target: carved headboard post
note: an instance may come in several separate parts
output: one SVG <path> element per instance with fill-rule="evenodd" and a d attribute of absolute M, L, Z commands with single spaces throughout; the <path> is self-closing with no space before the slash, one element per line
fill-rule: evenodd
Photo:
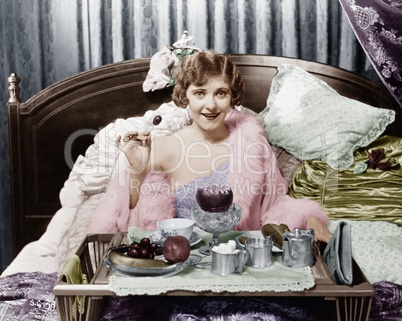
<path fill-rule="evenodd" d="M 8 78 L 9 88 L 8 86 L 9 96 L 8 102 L 10 103 L 21 102 L 20 95 L 19 97 L 20 91 L 20 86 L 19 88 L 20 78 L 15 73 L 11 73 L 9 77 Z"/>
<path fill-rule="evenodd" d="M 22 195 L 21 180 L 22 175 L 21 162 L 21 145 L 15 143 L 19 141 L 19 134 L 20 130 L 19 125 L 20 105 L 21 103 L 19 82 L 20 84 L 20 79 L 15 73 L 11 73 L 8 79 L 8 85 L 9 97 L 7 105 L 8 119 L 8 134 L 9 148 L 10 170 L 10 180 L 11 204 L 12 217 L 11 221 L 12 225 L 12 231 L 13 245 L 18 244 L 23 232 L 22 226 L 23 216 L 24 216 L 22 202 L 23 197 L 18 197 L 18 195 Z M 22 245 L 22 243 L 19 248 L 13 247 L 14 257 L 18 252 Z M 15 212 L 21 215 L 14 215 Z"/>

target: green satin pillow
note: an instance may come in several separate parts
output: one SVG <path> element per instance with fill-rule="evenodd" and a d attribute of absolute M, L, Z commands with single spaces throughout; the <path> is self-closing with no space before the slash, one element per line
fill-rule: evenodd
<path fill-rule="evenodd" d="M 326 83 L 297 66 L 289 64 L 283 64 L 278 67 L 278 72 L 273 79 L 266 108 L 260 113 L 264 120 L 266 134 L 271 144 L 281 147 L 293 156 L 301 160 L 310 160 L 314 159 L 324 161 L 334 169 L 341 169 L 348 168 L 353 162 L 353 153 L 357 148 L 367 146 L 383 133 L 387 125 L 393 122 L 395 118 L 395 111 L 377 108 L 340 95 Z"/>
<path fill-rule="evenodd" d="M 402 226 L 402 208 L 401 204 L 402 194 L 402 138 L 384 135 L 366 147 L 360 148 L 354 153 L 354 165 L 362 162 L 368 163 L 370 154 L 375 150 L 384 150 L 385 158 L 395 164 L 392 169 L 383 171 L 378 168 L 374 169 L 370 167 L 364 172 L 360 174 L 355 174 L 353 165 L 344 170 L 332 170 L 325 162 L 317 160 L 304 161 L 294 173 L 292 181 L 289 186 L 289 195 L 296 199 L 306 198 L 313 199 L 320 203 L 331 219 L 344 220 L 363 220 L 386 221 Z"/>

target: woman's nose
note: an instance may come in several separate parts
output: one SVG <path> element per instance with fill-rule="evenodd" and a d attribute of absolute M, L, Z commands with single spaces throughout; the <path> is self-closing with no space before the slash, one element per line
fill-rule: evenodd
<path fill-rule="evenodd" d="M 210 110 L 213 109 L 215 109 L 217 105 L 216 104 L 215 98 L 214 95 L 208 95 L 205 102 L 205 107 Z"/>

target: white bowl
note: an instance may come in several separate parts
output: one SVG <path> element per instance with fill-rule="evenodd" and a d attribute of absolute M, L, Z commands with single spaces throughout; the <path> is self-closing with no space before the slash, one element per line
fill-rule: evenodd
<path fill-rule="evenodd" d="M 158 231 L 160 232 L 162 238 L 166 238 L 170 236 L 174 236 L 179 235 L 186 237 L 189 240 L 191 236 L 193 231 L 194 221 L 189 219 L 181 218 L 174 218 L 172 219 L 167 219 L 160 221 L 157 222 Z"/>

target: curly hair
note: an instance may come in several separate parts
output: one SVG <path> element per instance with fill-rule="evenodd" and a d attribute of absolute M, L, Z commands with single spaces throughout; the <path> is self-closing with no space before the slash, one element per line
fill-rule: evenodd
<path fill-rule="evenodd" d="M 201 86 L 205 85 L 210 78 L 222 76 L 230 87 L 232 92 L 231 102 L 231 106 L 242 105 L 243 97 L 245 90 L 245 85 L 237 68 L 226 56 L 217 53 L 213 51 L 202 51 L 192 55 L 185 56 L 175 71 L 174 75 L 176 83 L 172 97 L 175 104 L 181 107 L 186 107 L 188 103 L 186 92 L 190 85 Z"/>

